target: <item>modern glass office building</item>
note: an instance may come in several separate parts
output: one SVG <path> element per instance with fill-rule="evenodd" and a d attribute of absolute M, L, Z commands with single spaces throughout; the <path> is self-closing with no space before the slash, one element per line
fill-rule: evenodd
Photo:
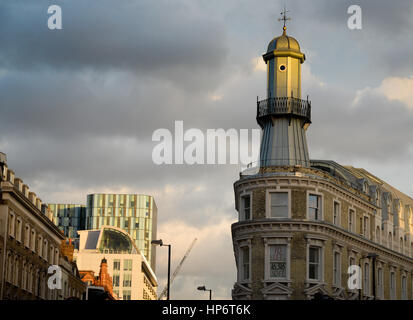
<path fill-rule="evenodd" d="M 85 230 L 86 214 L 86 206 L 77 204 L 48 204 L 49 209 L 51 212 L 51 219 L 58 228 L 63 231 L 65 236 L 74 240 L 78 238 L 79 236 L 77 232 L 79 230 Z"/>
<path fill-rule="evenodd" d="M 87 197 L 86 222 L 85 226 L 87 230 L 98 229 L 103 226 L 112 226 L 120 228 L 129 234 L 140 251 L 150 263 L 153 270 L 155 270 L 156 260 L 155 246 L 151 246 L 151 240 L 156 239 L 157 229 L 157 208 L 153 197 L 148 195 L 134 194 L 89 194 Z"/>

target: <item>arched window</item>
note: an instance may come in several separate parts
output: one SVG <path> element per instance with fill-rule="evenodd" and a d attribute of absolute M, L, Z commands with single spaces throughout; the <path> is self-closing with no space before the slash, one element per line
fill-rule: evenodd
<path fill-rule="evenodd" d="M 8 261 L 6 278 L 8 282 L 12 283 L 13 281 L 13 274 L 12 272 L 13 268 L 13 264 L 14 260 L 13 256 L 9 251 L 8 257 Z"/>
<path fill-rule="evenodd" d="M 27 288 L 26 283 L 27 285 L 27 265 L 26 261 L 23 261 L 22 272 L 22 281 L 21 286 L 23 290 L 26 290 Z"/>
<path fill-rule="evenodd" d="M 34 277 L 33 271 L 33 267 L 34 266 L 30 265 L 29 270 L 28 287 L 28 291 L 32 293 L 33 291 L 33 275 Z"/>
<path fill-rule="evenodd" d="M 17 286 L 20 284 L 18 284 L 19 274 L 19 263 L 18 256 L 16 256 L 14 260 L 13 277 L 13 284 Z"/>

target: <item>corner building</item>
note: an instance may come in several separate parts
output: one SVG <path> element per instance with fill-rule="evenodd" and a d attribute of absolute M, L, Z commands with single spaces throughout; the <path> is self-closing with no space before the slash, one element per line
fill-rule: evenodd
<path fill-rule="evenodd" d="M 237 269 L 237 280 L 232 291 L 232 299 L 313 299 L 317 292 L 338 299 L 413 299 L 413 199 L 388 184 L 365 170 L 339 164 L 328 160 L 310 160 L 306 139 L 306 131 L 311 123 L 311 102 L 301 99 L 301 65 L 306 60 L 297 40 L 287 35 L 285 26 L 282 35 L 273 39 L 263 57 L 267 65 L 267 100 L 257 101 L 257 122 L 263 130 L 259 165 L 240 172 L 240 179 L 234 183 L 235 204 L 240 220 L 232 225 L 232 234 L 234 253 Z M 360 290 L 349 288 L 347 283 L 349 276 L 347 272 L 350 265 L 356 265 L 361 267 Z"/>

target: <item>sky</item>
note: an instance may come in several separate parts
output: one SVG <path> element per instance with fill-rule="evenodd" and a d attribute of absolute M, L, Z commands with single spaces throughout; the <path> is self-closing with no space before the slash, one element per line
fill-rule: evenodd
<path fill-rule="evenodd" d="M 257 95 L 264 100 L 266 88 L 266 70 L 261 57 L 270 41 L 282 33 L 282 24 L 277 21 L 285 3 L 292 19 L 287 26 L 287 33 L 298 40 L 307 59 L 303 65 L 302 95 L 312 100 L 312 124 L 307 132 L 310 158 L 336 161 L 341 164 L 364 168 L 413 197 L 413 36 L 413 2 L 402 0 L 389 1 L 381 0 L 337 1 L 213 0 L 110 0 L 12 0 L 0 0 L 0 151 L 7 154 L 9 167 L 46 203 L 85 203 L 88 193 L 140 193 L 154 195 L 158 208 L 158 238 L 172 245 L 172 271 L 194 238 L 198 240 L 171 288 L 171 299 L 207 299 L 208 293 L 195 290 L 200 284 L 211 288 L 215 299 L 230 299 L 236 273 L 230 227 L 237 219 L 234 201 L 233 183 L 239 178 L 240 165 L 156 165 L 152 160 L 152 150 L 158 143 L 151 140 L 153 132 L 162 127 L 173 131 L 175 121 L 182 120 L 185 129 L 259 129 L 255 119 Z M 362 30 L 349 30 L 347 7 L 356 3 L 362 7 Z M 160 293 L 166 283 L 167 249 L 157 248 L 157 269 Z M 62 30 L 49 30 L 47 9 L 52 3 L 62 7 Z"/>

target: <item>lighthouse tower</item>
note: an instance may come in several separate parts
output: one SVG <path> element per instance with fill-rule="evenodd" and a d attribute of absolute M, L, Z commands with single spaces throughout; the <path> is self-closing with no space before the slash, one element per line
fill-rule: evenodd
<path fill-rule="evenodd" d="M 301 65 L 305 60 L 305 56 L 300 50 L 300 46 L 297 40 L 287 35 L 285 23 L 288 19 L 284 10 L 282 21 L 284 21 L 283 34 L 275 38 L 269 43 L 267 52 L 262 56 L 267 66 L 267 100 L 257 101 L 257 121 L 263 130 L 260 153 L 260 167 L 277 166 L 299 166 L 306 167 L 310 166 L 306 136 L 306 131 L 311 122 L 311 105 L 309 101 L 301 99 Z"/>

